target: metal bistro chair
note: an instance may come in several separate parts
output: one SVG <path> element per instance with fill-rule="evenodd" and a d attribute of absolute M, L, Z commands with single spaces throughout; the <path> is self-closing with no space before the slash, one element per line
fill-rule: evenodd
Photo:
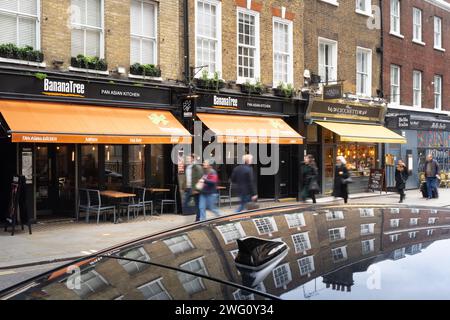
<path fill-rule="evenodd" d="M 93 212 L 97 212 L 97 225 L 99 222 L 101 212 L 102 213 L 104 213 L 104 217 L 106 218 L 106 213 L 108 213 L 113 212 L 114 218 L 114 222 L 116 222 L 116 207 L 114 206 L 103 206 L 102 204 L 100 191 L 98 190 L 90 189 L 88 190 L 89 202 L 89 207 L 86 216 L 86 222 L 89 223 L 89 212 L 91 211 Z"/>
<path fill-rule="evenodd" d="M 177 210 L 177 203 L 176 198 L 177 200 L 177 194 L 178 186 L 176 185 L 172 186 L 171 185 L 171 189 L 173 187 L 173 191 L 174 191 L 173 195 L 173 199 L 165 199 L 161 200 L 161 215 L 163 214 L 164 204 L 169 205 L 174 205 L 175 213 L 175 215 L 178 211 Z"/>
<path fill-rule="evenodd" d="M 89 203 L 89 199 L 88 190 L 83 188 L 80 188 L 78 192 L 78 205 L 77 218 L 76 216 L 77 221 L 79 220 L 81 211 L 82 212 L 86 212 L 86 215 L 88 215 L 89 208 L 90 204 Z"/>
<path fill-rule="evenodd" d="M 127 212 L 127 219 L 129 220 L 130 216 L 130 212 L 133 211 L 133 217 L 135 218 L 139 215 L 139 211 L 142 210 L 144 215 L 144 220 L 146 217 L 146 209 L 149 205 L 150 207 L 150 215 L 153 215 L 153 201 L 151 200 L 147 200 L 146 197 L 146 188 L 136 187 L 133 192 L 138 196 L 134 199 L 132 203 L 124 204 L 122 207 L 126 208 Z"/>
<path fill-rule="evenodd" d="M 439 176 L 440 176 L 440 185 L 438 186 L 443 187 L 449 188 L 448 187 L 449 182 L 448 175 L 448 174 L 444 172 L 441 172 Z"/>
<path fill-rule="evenodd" d="M 224 195 L 221 194 L 220 189 L 219 192 L 219 197 L 218 204 L 219 208 L 220 208 L 222 200 L 228 201 L 229 202 L 229 206 L 231 209 L 232 205 L 232 183 L 230 182 L 228 190 L 228 194 Z"/>

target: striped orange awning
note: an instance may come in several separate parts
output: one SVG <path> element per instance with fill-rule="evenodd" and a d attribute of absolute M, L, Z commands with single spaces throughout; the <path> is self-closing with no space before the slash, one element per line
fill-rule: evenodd
<path fill-rule="evenodd" d="M 190 134 L 174 116 L 168 111 L 127 108 L 78 105 L 59 103 L 20 101 L 14 100 L 0 100 L 0 112 L 6 123 L 12 142 L 37 143 L 64 143 L 97 144 L 168 144 L 191 143 L 192 139 Z"/>
<path fill-rule="evenodd" d="M 287 124 L 283 119 L 274 117 L 266 117 L 244 116 L 217 114 L 207 114 L 201 113 L 197 115 L 203 123 L 211 130 L 213 131 L 219 143 L 248 143 L 271 144 L 303 144 L 303 137 Z"/>

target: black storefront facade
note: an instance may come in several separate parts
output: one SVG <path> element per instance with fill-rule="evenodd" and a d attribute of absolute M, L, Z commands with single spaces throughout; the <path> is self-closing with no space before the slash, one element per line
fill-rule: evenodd
<path fill-rule="evenodd" d="M 322 195 L 328 196 L 332 193 L 334 181 L 334 171 L 337 156 L 343 156 L 347 162 L 347 167 L 353 179 L 353 183 L 349 185 L 349 193 L 368 192 L 371 169 L 384 169 L 384 144 L 391 142 L 402 144 L 406 142 L 403 137 L 384 127 L 384 122 L 386 111 L 386 106 L 380 102 L 359 101 L 343 99 L 323 99 L 319 97 L 311 97 L 305 116 L 306 125 L 305 134 L 306 146 L 305 153 L 309 153 L 315 156 L 319 169 L 322 191 Z"/>
<path fill-rule="evenodd" d="M 419 187 L 420 179 L 420 174 L 423 170 L 423 168 L 427 154 L 431 153 L 438 162 L 443 172 L 450 172 L 450 117 L 444 114 L 439 114 L 431 112 L 421 112 L 407 111 L 393 108 L 386 114 L 386 126 L 407 138 L 407 144 L 402 145 L 396 144 L 390 144 L 386 145 L 386 153 L 392 160 L 387 177 L 388 184 L 391 188 L 395 184 L 394 177 L 394 162 L 401 159 L 406 163 L 412 174 L 407 183 L 407 187 L 412 189 Z"/>
<path fill-rule="evenodd" d="M 36 70 L 10 69 L 6 67 L 0 70 L 0 152 L 1 156 L 0 177 L 0 220 L 4 219 L 7 212 L 12 178 L 15 174 L 26 177 L 27 207 L 34 220 L 54 216 L 76 217 L 77 189 L 84 188 L 121 190 L 131 186 L 164 186 L 176 183 L 176 168 L 170 160 L 172 145 L 191 141 L 190 136 L 177 119 L 180 114 L 178 96 L 182 89 L 158 83 L 132 81 L 56 72 L 36 73 Z M 42 132 L 22 132 L 16 129 L 26 125 L 30 127 L 43 127 Z M 165 133 L 147 131 L 142 128 L 145 121 L 152 127 L 165 129 Z M 86 133 L 86 125 L 96 124 L 104 131 Z M 136 128 L 137 134 L 131 134 L 134 119 L 140 123 Z M 75 118 L 80 118 L 79 135 L 74 127 Z M 62 124 L 53 119 L 71 120 Z M 62 128 L 59 133 L 46 128 Z M 120 124 L 121 116 L 128 127 Z"/>
<path fill-rule="evenodd" d="M 220 141 L 223 145 L 222 154 L 219 158 L 223 159 L 222 164 L 216 165 L 221 185 L 229 187 L 232 170 L 240 162 L 241 156 L 236 145 L 239 141 L 245 153 L 249 152 L 253 154 L 255 160 L 254 169 L 259 198 L 274 200 L 297 198 L 299 190 L 299 172 L 300 164 L 303 159 L 303 140 L 299 133 L 303 124 L 303 112 L 306 101 L 298 98 L 289 99 L 270 95 L 257 95 L 241 94 L 231 90 L 224 89 L 219 92 L 197 91 L 195 95 L 195 112 L 186 114 L 185 125 L 194 136 L 194 142 L 197 137 L 193 126 L 194 120 L 202 123 L 202 136 L 208 128 L 215 135 L 210 139 L 206 138 L 202 146 L 202 152 L 207 148 L 211 141 L 218 141 L 217 132 L 231 130 L 236 127 L 237 122 L 242 130 L 250 129 L 267 128 L 269 132 L 274 121 L 278 122 L 288 130 L 292 139 L 282 138 L 272 141 L 259 138 L 239 140 L 239 138 L 225 137 Z M 272 174 L 263 174 L 261 168 L 270 168 L 274 161 L 278 161 L 276 173 Z M 279 158 L 273 158 L 272 163 L 261 163 L 261 154 L 266 154 L 270 157 L 276 153 L 279 154 Z"/>

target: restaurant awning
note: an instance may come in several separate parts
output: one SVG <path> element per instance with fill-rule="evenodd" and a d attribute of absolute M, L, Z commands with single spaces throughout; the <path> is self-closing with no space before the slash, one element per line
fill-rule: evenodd
<path fill-rule="evenodd" d="M 403 144 L 407 143 L 406 139 L 400 135 L 380 125 L 368 124 L 356 124 L 332 122 L 314 121 L 319 125 L 339 135 L 341 140 L 345 142 L 355 142 L 378 143 L 394 143 Z"/>
<path fill-rule="evenodd" d="M 112 107 L 105 107 L 67 104 L 63 103 L 35 102 L 8 100 L 0 100 L 0 112 L 8 127 L 8 134 L 11 135 L 12 142 L 41 143 L 120 144 L 167 144 L 190 143 L 192 139 L 190 134 L 182 125 L 169 111 Z"/>
<path fill-rule="evenodd" d="M 239 143 L 284 144 L 303 144 L 303 137 L 287 124 L 283 119 L 275 117 L 264 117 L 246 116 L 215 114 L 209 114 L 201 113 L 197 115 L 203 123 L 211 130 L 213 131 L 219 143 Z"/>

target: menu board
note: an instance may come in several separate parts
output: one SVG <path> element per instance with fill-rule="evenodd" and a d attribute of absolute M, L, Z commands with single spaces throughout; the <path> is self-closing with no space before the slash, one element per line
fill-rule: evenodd
<path fill-rule="evenodd" d="M 380 193 L 385 189 L 384 186 L 385 173 L 384 169 L 371 169 L 370 171 L 369 184 L 368 189 L 372 191 L 380 190 Z"/>

